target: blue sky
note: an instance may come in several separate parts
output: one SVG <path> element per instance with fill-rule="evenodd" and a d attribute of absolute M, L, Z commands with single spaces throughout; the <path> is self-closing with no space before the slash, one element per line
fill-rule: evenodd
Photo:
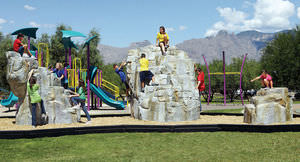
<path fill-rule="evenodd" d="M 44 33 L 53 34 L 55 30 L 55 26 L 62 23 L 71 26 L 74 30 L 87 34 L 92 27 L 98 29 L 101 35 L 101 43 L 103 44 L 121 47 L 127 46 L 132 42 L 145 40 L 149 40 L 154 44 L 156 34 L 160 25 L 167 27 L 168 33 L 171 39 L 171 44 L 176 44 L 189 39 L 214 35 L 220 30 L 227 30 L 230 32 L 238 32 L 246 30 L 258 30 L 264 32 L 273 32 L 294 27 L 300 22 L 300 0 L 249 0 L 245 1 L 237 0 L 208 0 L 210 1 L 199 0 L 99 0 L 6 0 L 0 7 L 0 31 L 4 33 L 10 33 L 20 28 L 35 26 L 39 27 L 38 34 Z"/>

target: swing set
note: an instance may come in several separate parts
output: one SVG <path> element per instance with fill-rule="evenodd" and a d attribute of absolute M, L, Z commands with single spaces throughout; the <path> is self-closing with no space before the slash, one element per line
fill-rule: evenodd
<path fill-rule="evenodd" d="M 206 66 L 208 76 L 209 84 L 209 89 L 205 91 L 203 97 L 206 99 L 208 104 L 212 102 L 215 103 L 223 103 L 224 107 L 228 103 L 233 103 L 237 101 L 235 100 L 241 101 L 242 105 L 244 105 L 243 94 L 242 84 L 243 68 L 248 54 L 245 54 L 243 60 L 241 67 L 241 71 L 239 72 L 226 72 L 225 65 L 225 53 L 223 50 L 223 72 L 215 72 L 211 73 L 209 69 L 209 66 L 204 55 L 202 55 Z"/>

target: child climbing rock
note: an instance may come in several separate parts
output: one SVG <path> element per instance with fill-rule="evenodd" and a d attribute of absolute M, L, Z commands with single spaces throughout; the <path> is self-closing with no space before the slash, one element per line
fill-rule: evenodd
<path fill-rule="evenodd" d="M 37 126 L 36 117 L 37 117 L 36 112 L 36 108 L 38 103 L 40 103 L 41 108 L 42 118 L 43 118 L 47 117 L 46 112 L 44 106 L 43 100 L 42 100 L 40 95 L 39 94 L 38 90 L 40 85 L 36 84 L 37 80 L 34 76 L 31 76 L 30 80 L 29 78 L 29 83 L 27 83 L 27 87 L 28 95 L 29 95 L 32 108 L 32 126 L 35 127 Z"/>
<path fill-rule="evenodd" d="M 122 82 L 125 86 L 126 88 L 126 96 L 128 97 L 130 89 L 127 78 L 123 70 L 124 66 L 128 65 L 127 64 L 124 60 L 120 65 L 119 67 L 117 64 L 115 64 L 113 65 L 114 71 L 119 75 Z"/>
<path fill-rule="evenodd" d="M 81 107 L 84 112 L 86 116 L 88 121 L 85 123 L 88 124 L 91 122 L 91 119 L 88 111 L 87 110 L 85 103 L 86 99 L 86 88 L 85 84 L 83 80 L 79 80 L 79 86 L 78 93 L 76 93 L 71 91 L 69 92 L 74 94 L 69 96 L 70 98 L 71 96 L 71 100 L 74 105 L 76 105 L 80 103 Z"/>
<path fill-rule="evenodd" d="M 156 46 L 161 48 L 162 55 L 166 55 L 166 51 L 169 46 L 169 37 L 167 33 L 165 32 L 165 28 L 164 26 L 160 26 L 160 31 L 157 35 L 156 42 Z"/>
<path fill-rule="evenodd" d="M 23 38 L 24 40 L 24 35 L 20 33 L 19 33 L 16 40 L 14 42 L 13 47 L 14 51 L 20 53 L 21 56 L 23 56 L 24 52 L 27 53 L 29 57 L 32 57 L 32 55 L 27 47 L 27 45 L 23 45 L 22 42 Z"/>
<path fill-rule="evenodd" d="M 199 91 L 200 105 L 200 112 L 202 109 L 201 100 L 201 96 L 203 92 L 205 89 L 204 77 L 204 73 L 201 68 L 196 68 L 196 67 L 195 65 L 195 70 L 197 73 L 198 74 L 197 79 L 197 84 L 196 89 L 200 90 Z"/>
<path fill-rule="evenodd" d="M 261 83 L 263 87 L 268 88 L 273 88 L 273 83 L 272 78 L 268 73 L 266 70 L 263 70 L 261 75 L 251 80 L 251 82 L 253 82 L 257 80 L 261 79 Z"/>
<path fill-rule="evenodd" d="M 139 61 L 140 65 L 140 79 L 142 92 L 144 92 L 145 82 L 147 83 L 148 81 L 152 80 L 152 81 L 151 85 L 154 86 L 158 85 L 157 84 L 153 82 L 155 81 L 153 73 L 150 71 L 149 70 L 149 62 L 147 58 L 146 60 L 146 56 L 145 54 L 141 54 L 141 57 Z"/>
<path fill-rule="evenodd" d="M 56 63 L 55 69 L 51 72 L 55 73 L 57 75 L 57 79 L 61 81 L 61 86 L 65 88 L 66 88 L 65 85 L 65 71 L 61 63 Z"/>

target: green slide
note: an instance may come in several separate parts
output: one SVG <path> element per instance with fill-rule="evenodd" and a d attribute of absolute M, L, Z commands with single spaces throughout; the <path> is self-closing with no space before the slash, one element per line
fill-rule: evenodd
<path fill-rule="evenodd" d="M 103 102 L 112 107 L 114 107 L 118 109 L 125 109 L 125 105 L 122 103 L 124 102 L 116 101 L 107 96 L 100 87 L 98 87 L 94 84 L 90 82 L 90 88 L 92 92 L 100 98 Z M 96 76 L 97 68 L 98 67 L 92 67 L 91 70 L 91 76 L 90 80 L 94 80 L 95 74 Z"/>

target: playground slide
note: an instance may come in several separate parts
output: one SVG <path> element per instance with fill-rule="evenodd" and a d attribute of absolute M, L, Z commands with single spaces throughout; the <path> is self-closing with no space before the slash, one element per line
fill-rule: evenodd
<path fill-rule="evenodd" d="M 109 97 L 115 100 L 116 99 L 115 96 L 110 93 L 103 88 L 100 89 Z"/>
<path fill-rule="evenodd" d="M 19 97 L 15 96 L 11 91 L 10 94 L 8 98 L 3 100 L 1 100 L 1 105 L 7 107 L 14 107 L 12 106 L 18 102 L 18 98 Z"/>
<path fill-rule="evenodd" d="M 104 91 L 102 91 L 100 87 L 98 87 L 95 85 L 91 83 L 90 84 L 90 88 L 93 93 L 97 95 L 97 97 L 98 97 L 105 103 L 110 106 L 114 107 L 118 109 L 125 109 L 125 107 L 123 103 L 119 101 L 116 101 L 107 96 Z"/>
<path fill-rule="evenodd" d="M 99 97 L 103 102 L 112 107 L 114 107 L 118 109 L 125 109 L 125 107 L 123 103 L 119 101 L 116 101 L 107 96 L 103 90 L 99 87 L 98 87 L 94 84 L 90 82 L 90 88 L 93 93 L 97 95 L 97 97 Z M 91 71 L 90 80 L 94 80 L 95 75 L 96 77 L 97 67 L 91 66 L 89 70 Z"/>

